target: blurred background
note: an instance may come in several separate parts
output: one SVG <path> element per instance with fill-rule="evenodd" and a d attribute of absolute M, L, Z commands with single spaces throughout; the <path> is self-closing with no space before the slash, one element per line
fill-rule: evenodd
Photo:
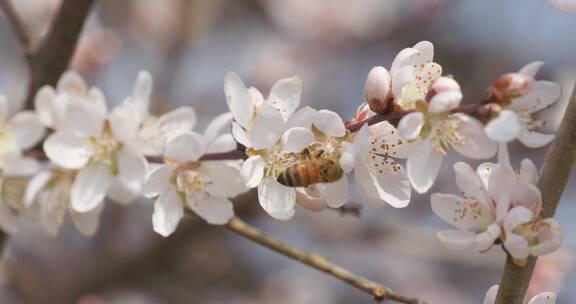
<path fill-rule="evenodd" d="M 237 71 L 248 85 L 259 87 L 265 93 L 278 78 L 297 75 L 304 81 L 303 105 L 334 110 L 349 119 L 362 99 L 365 76 L 374 64 L 389 67 L 397 52 L 422 40 L 431 40 L 437 49 L 435 59 L 462 84 L 466 103 L 480 101 L 487 87 L 502 74 L 515 71 L 535 59 L 547 62 L 538 77 L 561 82 L 564 94 L 568 96 L 576 78 L 576 16 L 557 13 L 546 0 L 494 0 L 472 1 L 442 0 L 141 0 L 99 0 L 91 13 L 71 66 L 104 91 L 111 106 L 130 94 L 138 70 L 147 69 L 155 76 L 153 112 L 159 114 L 180 105 L 193 105 L 199 115 L 201 130 L 209 120 L 226 109 L 222 82 L 226 71 Z M 242 304 L 271 303 L 373 303 L 367 295 L 339 281 L 221 229 L 190 218 L 181 223 L 176 233 L 165 239 L 154 233 L 151 226 L 152 200 L 142 200 L 126 207 L 108 201 L 102 216 L 99 231 L 94 238 L 83 238 L 68 221 L 57 238 L 50 238 L 38 223 L 23 221 L 19 233 L 10 238 L 0 271 L 0 303 L 157 304 L 165 303 Z M 237 213 L 257 227 L 292 244 L 323 255 L 334 262 L 401 292 L 441 304 L 481 303 L 486 289 L 498 283 L 506 255 L 496 247 L 484 255 L 444 249 L 435 238 L 435 231 L 452 228 L 431 212 L 428 195 L 413 194 L 413 202 L 405 209 L 370 207 L 353 192 L 350 201 L 361 206 L 360 218 L 329 210 L 316 214 L 299 207 L 292 222 L 275 221 L 259 208 L 254 192 L 235 199 Z M 576 180 L 572 177 L 556 215 L 566 233 L 563 248 L 554 254 L 540 259 L 529 292 L 552 291 L 559 292 L 558 304 L 576 303 L 576 283 L 575 263 L 576 227 Z M 5 18 L 0 19 L 0 91 L 12 101 L 14 112 L 24 99 L 28 78 L 20 47 Z M 60 0 L 12 0 L 18 12 L 37 35 L 43 34 L 58 7 Z M 457 192 L 450 163 L 462 159 L 452 153 L 431 192 Z M 547 148 L 531 150 L 515 144 L 511 148 L 515 164 L 527 156 L 541 166 Z M 555 131 L 568 97 L 564 98 L 541 116 L 549 121 L 546 132 Z"/>

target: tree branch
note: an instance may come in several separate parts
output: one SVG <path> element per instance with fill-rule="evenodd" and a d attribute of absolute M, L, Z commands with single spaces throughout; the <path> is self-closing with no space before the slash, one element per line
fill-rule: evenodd
<path fill-rule="evenodd" d="M 543 218 L 553 217 L 573 167 L 576 156 L 576 88 L 575 88 L 557 133 L 556 138 L 548 152 L 539 179 L 538 186 L 541 192 L 543 201 L 543 208 L 541 214 Z M 497 297 L 496 304 L 522 304 L 529 284 L 534 266 L 537 259 L 536 257 L 530 257 L 525 266 L 519 266 L 515 264 L 510 256 L 507 256 L 506 264 Z"/>
<path fill-rule="evenodd" d="M 12 4 L 11 0 L 0 0 L 0 5 L 13 30 L 23 49 L 28 60 L 29 54 L 34 42 L 34 39 L 32 34 L 29 30 L 25 23 L 20 17 Z"/>
<path fill-rule="evenodd" d="M 44 85 L 55 85 L 63 72 L 67 69 L 73 54 L 84 23 L 95 0 L 63 0 L 59 10 L 46 37 L 37 47 L 32 50 L 30 55 L 31 77 L 31 81 L 26 101 L 26 108 L 30 109 L 33 108 L 33 100 L 38 89 Z"/>
<path fill-rule="evenodd" d="M 409 297 L 395 293 L 384 286 L 353 273 L 330 262 L 322 256 L 299 249 L 270 236 L 265 234 L 256 228 L 248 224 L 236 217 L 230 220 L 226 226 L 227 229 L 235 233 L 281 254 L 324 272 L 343 281 L 352 286 L 372 295 L 376 301 L 391 300 L 402 303 L 413 304 L 425 304 L 426 302 L 415 298 Z"/>

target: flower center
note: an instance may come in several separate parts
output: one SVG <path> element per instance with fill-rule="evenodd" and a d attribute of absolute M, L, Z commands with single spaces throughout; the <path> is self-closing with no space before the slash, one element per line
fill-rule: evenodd
<path fill-rule="evenodd" d="M 432 130 L 430 135 L 436 150 L 445 156 L 448 149 L 455 147 L 461 147 L 465 145 L 468 138 L 460 133 L 463 121 L 457 118 L 444 115 L 444 118 L 432 118 L 429 122 L 431 126 Z"/>
<path fill-rule="evenodd" d="M 213 183 L 211 179 L 207 176 L 199 173 L 200 172 L 183 167 L 178 170 L 176 180 L 176 187 L 178 192 L 183 193 L 188 197 L 193 197 L 199 200 L 206 199 L 211 196 L 210 195 L 206 188 Z"/>

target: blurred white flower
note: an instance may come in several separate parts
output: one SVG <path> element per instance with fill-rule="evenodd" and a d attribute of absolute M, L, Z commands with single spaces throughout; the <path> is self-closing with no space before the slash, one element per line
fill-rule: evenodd
<path fill-rule="evenodd" d="M 551 292 L 542 292 L 531 299 L 527 304 L 555 304 L 557 297 L 555 293 Z M 495 303 L 499 287 L 499 285 L 494 285 L 490 287 L 486 293 L 485 298 L 482 304 L 493 304 Z"/>
<path fill-rule="evenodd" d="M 83 213 L 91 211 L 98 207 L 106 195 L 121 203 L 131 202 L 139 194 L 145 178 L 147 162 L 139 150 L 131 147 L 129 142 L 122 141 L 131 136 L 131 129 L 125 127 L 135 124 L 141 118 L 137 115 L 121 115 L 122 123 L 112 123 L 117 117 L 108 118 L 107 107 L 102 92 L 96 88 L 87 89 L 83 79 L 75 72 L 67 72 L 61 77 L 56 89 L 46 86 L 39 91 L 35 101 L 39 117 L 45 124 L 54 128 L 55 132 L 48 137 L 44 143 L 44 150 L 47 156 L 55 165 L 67 169 L 79 171 L 71 188 L 71 204 L 75 211 Z"/>
<path fill-rule="evenodd" d="M 401 120 L 398 127 L 401 136 L 410 142 L 409 151 L 407 157 L 407 166 L 408 176 L 412 185 L 417 192 L 424 193 L 428 191 L 435 181 L 442 163 L 443 158 L 447 153 L 447 149 L 453 149 L 467 157 L 475 159 L 482 159 L 491 157 L 496 153 L 497 145 L 488 138 L 484 131 L 484 125 L 476 119 L 463 113 L 450 114 L 450 111 L 459 106 L 462 96 L 459 85 L 453 79 L 446 77 L 441 77 L 432 83 L 430 88 L 431 94 L 426 91 L 423 95 L 428 95 L 429 103 L 424 102 L 419 96 L 415 104 L 417 111 L 404 116 Z"/>
<path fill-rule="evenodd" d="M 564 13 L 576 13 L 576 1 L 572 0 L 549 0 L 550 4 L 557 10 Z"/>
<path fill-rule="evenodd" d="M 534 77 L 544 62 L 534 62 L 525 66 L 517 73 L 504 75 L 491 86 L 491 96 L 497 100 L 502 109 L 496 118 L 490 121 L 485 128 L 487 134 L 493 141 L 505 142 L 517 139 L 526 146 L 532 148 L 536 148 L 541 147 L 549 143 L 554 137 L 554 135 L 543 134 L 535 131 L 544 126 L 545 121 L 534 120 L 533 113 L 548 107 L 559 99 L 561 95 L 561 89 L 559 83 L 539 80 L 535 82 Z"/>
<path fill-rule="evenodd" d="M 70 201 L 70 192 L 76 173 L 74 170 L 68 170 L 56 167 L 54 167 L 41 171 L 32 177 L 29 182 L 24 197 L 24 205 L 30 208 L 33 204 L 37 204 L 39 208 L 39 219 L 44 226 L 48 234 L 52 236 L 57 236 L 65 221 L 66 215 L 66 211 L 68 211 L 74 225 L 80 233 L 86 236 L 91 236 L 95 234 L 98 229 L 100 212 L 104 209 L 102 203 L 94 209 L 85 213 L 80 213 L 71 208 Z"/>
<path fill-rule="evenodd" d="M 45 130 L 34 111 L 21 111 L 17 113 L 10 118 L 8 112 L 9 106 L 8 102 L 4 96 L 0 94 L 0 193 L 8 189 L 3 189 L 4 180 L 8 178 L 19 178 L 31 176 L 40 169 L 40 165 L 35 159 L 23 156 L 23 151 L 32 148 L 41 140 L 45 133 Z M 15 232 L 16 212 L 6 201 L 0 201 L 0 227 L 4 230 L 10 232 Z"/>
<path fill-rule="evenodd" d="M 551 218 L 541 219 L 540 214 L 542 207 L 542 201 L 540 191 L 536 186 L 537 176 L 537 169 L 530 160 L 526 159 L 522 162 L 519 171 L 515 172 L 509 164 L 506 156 L 501 156 L 499 164 L 487 163 L 480 165 L 475 173 L 467 163 L 460 162 L 455 164 L 456 182 L 462 193 L 462 197 L 449 194 L 443 194 L 435 193 L 431 195 L 432 208 L 435 213 L 447 222 L 460 229 L 444 231 L 437 234 L 440 241 L 449 248 L 462 249 L 474 246 L 476 251 L 484 252 L 491 248 L 493 244 L 499 240 L 503 243 L 505 249 L 514 257 L 516 262 L 520 264 L 530 255 L 538 256 L 551 253 L 560 247 L 563 236 L 556 220 Z M 503 153 L 507 154 L 506 148 L 502 148 Z M 478 229 L 474 233 L 468 229 Z"/>
<path fill-rule="evenodd" d="M 147 72 L 141 70 L 135 83 L 132 95 L 127 98 L 119 105 L 113 109 L 108 118 L 112 128 L 124 131 L 117 134 L 120 141 L 145 155 L 161 155 L 165 146 L 168 141 L 184 132 L 192 131 L 197 121 L 196 114 L 193 108 L 189 107 L 179 107 L 160 116 L 152 116 L 149 112 L 149 108 L 153 82 L 152 76 Z"/>
<path fill-rule="evenodd" d="M 247 189 L 241 177 L 238 164 L 233 161 L 200 161 L 201 156 L 209 152 L 222 152 L 230 150 L 217 135 L 223 127 L 229 124 L 232 117 L 227 113 L 216 118 L 207 128 L 203 135 L 195 132 L 188 132 L 181 134 L 169 142 L 164 151 L 164 164 L 158 166 L 149 175 L 143 193 L 146 197 L 158 197 L 155 204 L 154 213 L 152 218 L 154 230 L 165 237 L 174 232 L 178 223 L 184 214 L 184 207 L 188 207 L 198 215 L 211 224 L 220 225 L 226 224 L 234 215 L 232 202 L 228 199 L 243 192 Z M 227 134 L 230 144 L 235 144 L 231 135 Z M 225 119 L 228 124 L 222 123 Z"/>
<path fill-rule="evenodd" d="M 297 108 L 300 102 L 302 91 L 302 84 L 299 78 L 295 77 L 282 79 L 274 84 L 267 99 L 264 99 L 261 93 L 254 87 L 246 88 L 239 76 L 235 73 L 231 72 L 226 75 L 225 80 L 224 89 L 228 106 L 234 118 L 233 127 L 233 135 L 237 141 L 247 147 L 252 147 L 259 149 L 278 139 L 284 129 L 284 124 L 290 116 Z M 267 124 L 270 128 L 261 128 Z M 252 128 L 258 129 L 253 133 Z M 276 121 L 279 116 L 281 118 Z"/>

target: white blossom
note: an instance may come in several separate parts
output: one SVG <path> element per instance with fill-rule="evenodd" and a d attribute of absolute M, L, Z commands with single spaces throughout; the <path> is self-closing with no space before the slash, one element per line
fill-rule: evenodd
<path fill-rule="evenodd" d="M 428 41 L 422 41 L 410 48 L 406 48 L 399 52 L 395 58 L 390 69 L 391 81 L 391 88 L 395 105 L 405 110 L 414 109 L 418 100 L 425 100 L 430 87 L 442 74 L 442 67 L 437 63 L 433 62 L 434 52 L 434 47 L 432 43 Z"/>
<path fill-rule="evenodd" d="M 203 135 L 192 131 L 181 134 L 169 141 L 163 152 L 164 163 L 152 170 L 147 179 L 143 194 L 148 197 L 157 197 L 152 218 L 154 231 L 166 237 L 176 229 L 178 223 L 183 216 L 185 207 L 189 208 L 198 215 L 211 224 L 220 225 L 226 224 L 234 215 L 232 203 L 229 199 L 247 190 L 240 176 L 239 167 L 235 161 L 201 161 L 199 157 L 209 152 L 223 152 L 231 150 L 218 135 L 222 128 L 229 124 L 232 117 L 227 113 L 216 118 L 207 128 Z M 232 138 L 230 134 L 224 134 L 228 138 Z M 233 139 L 230 143 L 234 143 Z"/>
<path fill-rule="evenodd" d="M 2 194 L 11 189 L 5 189 L 5 184 L 7 179 L 15 178 L 16 179 L 28 177 L 37 172 L 40 168 L 39 162 L 32 158 L 23 156 L 23 152 L 28 149 L 33 148 L 41 139 L 45 135 L 45 130 L 39 119 L 35 113 L 31 111 L 21 111 L 9 118 L 9 106 L 8 102 L 4 96 L 0 95 L 0 227 L 4 230 L 10 232 L 16 232 L 17 212 L 18 206 L 11 206 L 9 202 L 3 198 Z"/>
<path fill-rule="evenodd" d="M 395 158 L 405 158 L 408 152 L 406 142 L 392 125 L 387 122 L 383 122 L 369 127 L 365 125 L 355 135 L 354 143 L 343 142 L 344 151 L 340 160 L 341 165 L 347 173 L 354 169 L 354 173 L 356 184 L 361 195 L 368 201 L 377 206 L 382 206 L 385 202 L 397 208 L 406 207 L 410 200 L 410 185 L 407 174 L 403 166 L 396 162 Z"/>
<path fill-rule="evenodd" d="M 132 146 L 129 140 L 133 129 L 125 127 L 136 124 L 143 115 L 118 115 L 114 110 L 109 117 L 104 96 L 98 88 L 86 89 L 86 85 L 80 76 L 72 72 L 66 72 L 58 83 L 57 88 L 45 87 L 38 93 L 36 100 L 38 114 L 46 125 L 51 126 L 55 132 L 48 137 L 44 143 L 44 150 L 47 156 L 55 165 L 65 169 L 78 170 L 71 188 L 70 200 L 73 210 L 82 213 L 92 211 L 100 205 L 106 195 L 119 202 L 126 203 L 133 201 L 140 192 L 146 175 L 147 161 L 137 147 Z"/>
<path fill-rule="evenodd" d="M 83 213 L 79 213 L 72 208 L 70 202 L 70 191 L 76 174 L 76 170 L 67 170 L 53 166 L 36 174 L 29 182 L 24 197 L 24 203 L 28 208 L 37 203 L 39 210 L 39 219 L 45 228 L 48 234 L 52 236 L 57 236 L 65 221 L 67 210 L 73 223 L 80 233 L 86 236 L 91 236 L 95 234 L 98 229 L 99 223 L 99 217 L 103 208 L 102 204 L 90 211 Z"/>
<path fill-rule="evenodd" d="M 545 121 L 534 120 L 534 113 L 548 107 L 558 100 L 561 94 L 560 84 L 552 82 L 539 80 L 535 82 L 534 77 L 544 62 L 534 62 L 525 66 L 516 74 L 511 74 L 505 75 L 492 85 L 492 90 L 497 92 L 502 91 L 511 91 L 517 94 L 492 94 L 496 97 L 503 95 L 512 97 L 513 98 L 500 99 L 499 104 L 502 108 L 497 117 L 489 122 L 485 128 L 487 134 L 492 140 L 500 142 L 505 142 L 517 139 L 526 146 L 532 148 L 536 148 L 541 147 L 549 143 L 555 135 L 543 134 L 536 131 L 545 125 Z M 518 85 L 514 79 L 522 78 L 521 83 L 527 83 L 521 88 L 517 89 Z"/>
<path fill-rule="evenodd" d="M 555 304 L 557 297 L 555 293 L 551 292 L 542 292 L 531 299 L 527 304 Z M 495 303 L 499 287 L 499 285 L 494 285 L 490 287 L 486 293 L 483 304 L 493 304 Z"/>
<path fill-rule="evenodd" d="M 459 85 L 453 80 L 446 77 L 438 78 L 432 85 L 431 90 L 435 95 L 428 95 L 430 97 L 429 104 L 419 99 L 417 111 L 404 116 L 401 120 L 398 127 L 401 136 L 411 142 L 407 158 L 407 166 L 408 176 L 412 185 L 417 192 L 424 193 L 431 188 L 439 172 L 443 159 L 449 149 L 453 149 L 465 156 L 475 159 L 482 159 L 491 157 L 496 153 L 497 145 L 488 138 L 484 132 L 483 125 L 479 120 L 463 113 L 450 114 L 450 111 L 458 107 L 462 98 Z"/>
<path fill-rule="evenodd" d="M 536 186 L 537 175 L 535 167 L 530 160 L 524 160 L 517 172 L 513 171 L 510 165 L 506 163 L 507 157 L 500 156 L 500 164 L 485 163 L 479 166 L 475 173 L 467 163 L 460 162 L 455 164 L 456 182 L 462 192 L 462 196 L 435 193 L 431 195 L 432 208 L 435 213 L 447 222 L 457 227 L 459 230 L 442 231 L 437 234 L 440 241 L 449 248 L 460 249 L 475 247 L 475 251 L 484 252 L 491 248 L 494 243 L 498 241 L 502 242 L 504 247 L 515 259 L 520 264 L 530 255 L 538 256 L 551 253 L 560 247 L 562 240 L 562 233 L 556 221 L 551 218 L 543 219 L 539 218 L 542 207 L 542 201 L 540 192 Z M 475 229 L 474 233 L 468 229 Z"/>
<path fill-rule="evenodd" d="M 273 217 L 280 220 L 289 220 L 294 214 L 294 208 L 297 196 L 304 207 L 314 211 L 321 210 L 327 206 L 338 208 L 346 202 L 348 189 L 347 179 L 343 178 L 331 183 L 318 183 L 305 188 L 284 186 L 277 181 L 278 175 L 292 165 L 297 164 L 300 160 L 298 154 L 307 148 L 313 151 L 320 151 L 337 162 L 340 154 L 340 143 L 346 134 L 345 126 L 342 120 L 336 113 L 326 110 L 317 111 L 311 108 L 307 107 L 301 109 L 288 118 L 285 124 L 277 110 L 271 107 L 266 107 L 256 117 L 252 130 L 252 134 L 260 134 L 259 138 L 255 138 L 251 148 L 246 151 L 249 157 L 243 165 L 242 174 L 246 181 L 248 187 L 258 187 L 259 203 Z M 265 143 L 261 140 L 268 137 Z"/>

